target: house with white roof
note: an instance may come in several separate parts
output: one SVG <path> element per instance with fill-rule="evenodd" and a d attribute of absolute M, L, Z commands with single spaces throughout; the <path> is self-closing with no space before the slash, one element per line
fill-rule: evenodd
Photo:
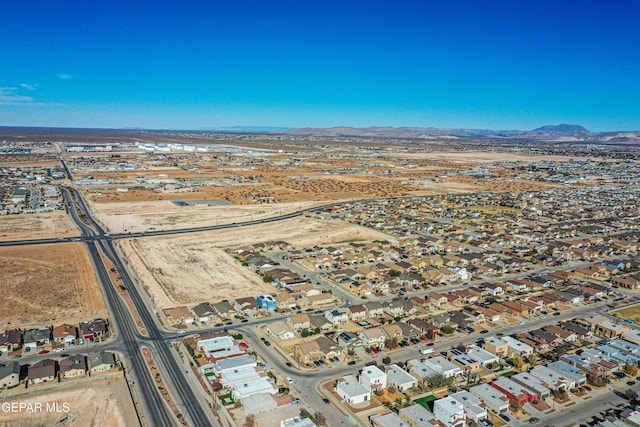
<path fill-rule="evenodd" d="M 370 400 L 370 390 L 359 383 L 355 377 L 351 375 L 346 375 L 338 379 L 335 388 L 336 393 L 348 404 L 352 406 L 366 402 Z"/>
<path fill-rule="evenodd" d="M 398 414 L 402 420 L 408 423 L 409 427 L 426 427 L 436 425 L 437 421 L 434 415 L 429 411 L 419 404 L 415 404 L 410 406 L 403 408 L 399 410 Z"/>
<path fill-rule="evenodd" d="M 548 364 L 547 367 L 570 379 L 574 385 L 570 388 L 580 387 L 586 384 L 586 375 L 578 368 L 567 363 L 563 361 L 557 361 Z"/>
<path fill-rule="evenodd" d="M 236 384 L 245 383 L 256 380 L 258 380 L 261 376 L 255 368 L 248 367 L 250 368 L 231 370 L 223 372 L 220 376 L 220 382 L 223 387 L 228 388 L 233 388 Z"/>
<path fill-rule="evenodd" d="M 373 392 L 377 392 L 383 390 L 387 388 L 387 374 L 374 365 L 370 365 L 363 368 L 359 375 L 359 382 L 366 388 L 367 388 Z"/>
<path fill-rule="evenodd" d="M 487 418 L 487 411 L 486 409 L 487 405 L 483 403 L 480 399 L 469 392 L 465 390 L 449 395 L 449 397 L 453 398 L 463 406 L 467 419 L 471 422 L 476 422 Z"/>
<path fill-rule="evenodd" d="M 372 427 L 406 427 L 403 421 L 396 413 L 392 412 L 390 413 L 382 414 L 378 414 L 371 416 L 370 420 Z"/>
<path fill-rule="evenodd" d="M 499 359 L 498 356 L 490 352 L 475 345 L 471 345 L 467 347 L 467 357 L 477 362 L 481 365 L 485 367 L 492 363 L 498 363 Z"/>
<path fill-rule="evenodd" d="M 197 345 L 198 351 L 205 352 L 214 352 L 218 350 L 230 347 L 234 345 L 234 339 L 230 336 L 226 335 L 224 336 L 220 336 L 208 339 L 200 340 L 197 341 Z"/>
<path fill-rule="evenodd" d="M 396 364 L 393 365 L 387 366 L 386 365 L 385 369 L 387 376 L 387 381 L 389 386 L 393 386 L 397 390 L 401 392 L 415 388 L 417 388 L 418 384 L 418 380 L 413 376 Z"/>
<path fill-rule="evenodd" d="M 233 395 L 236 400 L 245 398 L 255 394 L 262 393 L 277 394 L 278 390 L 274 388 L 272 383 L 268 377 L 261 377 L 259 379 L 240 383 L 233 385 Z"/>
<path fill-rule="evenodd" d="M 546 366 L 538 365 L 528 372 L 532 376 L 538 379 L 543 383 L 546 384 L 546 387 L 553 391 L 560 390 L 567 390 L 575 387 L 575 382 L 572 381 L 567 377 L 554 370 L 550 369 Z"/>
<path fill-rule="evenodd" d="M 426 359 L 422 362 L 427 368 L 437 374 L 443 375 L 446 378 L 454 377 L 463 373 L 463 370 L 458 366 L 441 356 L 437 356 L 432 358 Z"/>
<path fill-rule="evenodd" d="M 506 412 L 509 407 L 509 401 L 506 395 L 488 384 L 481 384 L 470 388 L 470 393 L 478 398 L 487 405 L 489 409 L 498 414 Z"/>
<path fill-rule="evenodd" d="M 251 356 L 245 354 L 236 357 L 232 357 L 219 360 L 213 364 L 213 370 L 218 376 L 228 371 L 238 370 L 248 368 L 255 368 L 257 365 L 257 361 Z"/>
<path fill-rule="evenodd" d="M 508 347 L 508 357 L 520 356 L 521 357 L 526 357 L 533 353 L 534 351 L 533 347 L 516 339 L 509 336 L 502 337 L 502 341 L 506 343 Z"/>
<path fill-rule="evenodd" d="M 434 416 L 443 424 L 447 427 L 464 427 L 466 423 L 466 416 L 463 405 L 453 398 L 449 396 L 444 398 L 436 400 L 434 403 Z"/>
<path fill-rule="evenodd" d="M 283 322 L 278 320 L 271 323 L 266 327 L 266 332 L 271 336 L 277 340 L 281 341 L 295 338 L 294 331 L 287 325 Z"/>
<path fill-rule="evenodd" d="M 333 309 L 325 311 L 324 315 L 327 321 L 335 325 L 338 324 L 346 324 L 349 320 L 349 312 L 345 309 Z"/>
<path fill-rule="evenodd" d="M 514 375 L 510 378 L 515 382 L 520 384 L 526 388 L 531 390 L 537 394 L 540 399 L 545 399 L 550 396 L 550 390 L 547 386 L 545 382 L 527 372 Z"/>

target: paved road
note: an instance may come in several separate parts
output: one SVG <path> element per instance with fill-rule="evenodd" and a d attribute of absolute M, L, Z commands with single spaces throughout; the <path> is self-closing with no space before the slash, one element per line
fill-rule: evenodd
<path fill-rule="evenodd" d="M 164 335 L 158 327 L 154 316 L 143 303 L 137 288 L 133 282 L 114 248 L 112 240 L 104 236 L 104 231 L 91 217 L 79 193 L 74 190 L 75 207 L 71 201 L 70 193 L 66 190 L 65 195 L 68 199 L 69 213 L 80 229 L 83 236 L 103 236 L 95 241 L 87 241 L 90 257 L 101 283 L 112 321 L 122 340 L 138 393 L 143 403 L 147 420 L 150 425 L 167 426 L 176 425 L 177 421 L 161 396 L 140 351 L 140 345 L 146 345 L 150 349 L 163 380 L 174 401 L 182 411 L 185 418 L 192 426 L 214 426 L 219 425 L 210 410 L 204 407 L 191 388 L 184 371 L 169 343 L 164 340 Z M 121 278 L 148 333 L 148 337 L 141 336 L 137 326 L 126 304 L 115 289 L 98 249 L 113 263 Z M 83 213 L 82 219 L 78 214 L 76 207 Z"/>
<path fill-rule="evenodd" d="M 114 345 L 119 344 L 127 358 L 128 374 L 133 380 L 145 414 L 145 418 L 150 421 L 149 425 L 164 425 L 168 426 L 177 425 L 177 420 L 163 399 L 147 367 L 139 348 L 138 341 L 140 336 L 137 330 L 136 324 L 124 302 L 117 293 L 94 241 L 86 243 L 93 266 L 99 280 L 111 318 L 111 323 L 117 334 L 117 341 Z M 80 229 L 83 236 L 95 236 L 99 231 L 92 228 L 80 218 L 70 192 L 65 190 L 65 200 L 70 216 Z"/>

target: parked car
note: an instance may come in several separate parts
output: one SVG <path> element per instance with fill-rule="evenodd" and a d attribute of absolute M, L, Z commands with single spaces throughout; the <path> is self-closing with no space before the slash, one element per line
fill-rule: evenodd
<path fill-rule="evenodd" d="M 352 361 L 354 360 L 350 361 L 347 363 L 347 365 L 352 366 L 356 364 L 356 361 Z"/>

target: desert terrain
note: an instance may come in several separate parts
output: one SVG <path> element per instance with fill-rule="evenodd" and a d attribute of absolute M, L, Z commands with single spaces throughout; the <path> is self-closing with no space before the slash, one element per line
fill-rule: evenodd
<path fill-rule="evenodd" d="M 454 151 L 434 151 L 430 152 L 396 152 L 383 155 L 387 157 L 413 159 L 425 159 L 435 161 L 443 161 L 449 163 L 488 163 L 510 161 L 532 162 L 545 161 L 565 162 L 573 160 L 590 160 L 585 157 L 580 157 L 553 155 L 541 155 L 522 153 L 512 153 L 492 151 L 464 151 L 460 152 Z"/>
<path fill-rule="evenodd" d="M 14 215 L 0 216 L 0 240 L 4 241 L 8 240 L 29 239 L 80 236 L 79 231 L 73 222 L 64 211 L 54 211 L 54 212 L 23 215 Z"/>
<path fill-rule="evenodd" d="M 22 427 L 47 426 L 84 427 L 102 426 L 107 427 L 126 427 L 135 424 L 136 414 L 123 378 L 117 377 L 108 377 L 55 385 L 56 386 L 31 387 L 23 393 L 17 392 L 12 393 L 11 397 L 4 397 L 3 402 L 9 403 L 14 402 L 30 404 L 41 403 L 43 408 L 56 403 L 62 412 L 64 402 L 68 404 L 69 412 L 12 413 L 0 411 L 0 426 Z"/>
<path fill-rule="evenodd" d="M 223 249 L 232 248 L 268 241 L 284 240 L 295 244 L 298 237 L 304 245 L 315 242 L 322 243 L 329 241 L 387 237 L 381 233 L 375 233 L 360 227 L 337 222 L 312 220 L 308 218 L 296 218 L 275 223 L 245 227 L 240 230 L 230 229 L 184 235 L 125 240 L 119 242 L 126 257 L 152 298 L 160 308 L 165 308 L 205 301 L 216 301 L 273 292 L 274 288 L 271 284 L 263 282 L 258 275 L 242 265 Z"/>
<path fill-rule="evenodd" d="M 107 311 L 101 290 L 91 264 L 87 251 L 82 243 L 60 243 L 49 245 L 5 247 L 0 248 L 0 290 L 3 296 L 0 305 L 1 328 L 14 327 L 40 327 L 67 322 L 75 324 L 83 320 L 107 316 Z"/>
<path fill-rule="evenodd" d="M 197 227 L 255 220 L 292 212 L 322 204 L 322 202 L 312 202 L 250 205 L 198 206 L 185 206 L 181 207 L 168 200 L 156 201 L 143 200 L 139 201 L 133 199 L 126 202 L 92 203 L 91 206 L 98 219 L 112 232 L 121 232 L 125 229 L 132 232 L 138 232 L 153 228 L 157 230 Z"/>

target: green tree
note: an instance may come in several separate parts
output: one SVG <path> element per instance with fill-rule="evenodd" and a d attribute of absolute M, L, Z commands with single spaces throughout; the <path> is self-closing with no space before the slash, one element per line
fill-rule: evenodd
<path fill-rule="evenodd" d="M 319 412 L 316 412 L 314 416 L 315 421 L 316 425 L 320 427 L 324 427 L 328 425 L 327 422 L 326 418 L 323 413 Z"/>
<path fill-rule="evenodd" d="M 397 270 L 391 270 L 387 273 L 388 277 L 392 278 L 397 277 L 401 275 L 401 272 Z"/>
<path fill-rule="evenodd" d="M 600 377 L 590 373 L 587 373 L 587 382 L 592 385 L 598 387 L 602 387 L 606 385 L 606 383 L 603 378 Z"/>
<path fill-rule="evenodd" d="M 530 354 L 527 359 L 528 364 L 532 367 L 536 366 L 538 361 L 537 356 L 534 354 Z"/>
<path fill-rule="evenodd" d="M 445 324 L 447 325 L 442 326 L 441 331 L 445 334 L 451 334 L 455 332 L 456 328 L 453 326 L 449 324 Z"/>
<path fill-rule="evenodd" d="M 625 364 L 623 368 L 623 372 L 629 376 L 634 377 L 636 377 L 638 374 L 638 369 L 636 366 L 628 364 Z"/>
<path fill-rule="evenodd" d="M 394 349 L 398 347 L 398 339 L 395 337 L 391 338 L 389 338 L 385 340 L 385 347 L 386 347 L 390 349 Z"/>
<path fill-rule="evenodd" d="M 520 370 L 523 367 L 524 363 L 523 359 L 519 356 L 515 356 L 513 359 L 513 366 Z"/>

